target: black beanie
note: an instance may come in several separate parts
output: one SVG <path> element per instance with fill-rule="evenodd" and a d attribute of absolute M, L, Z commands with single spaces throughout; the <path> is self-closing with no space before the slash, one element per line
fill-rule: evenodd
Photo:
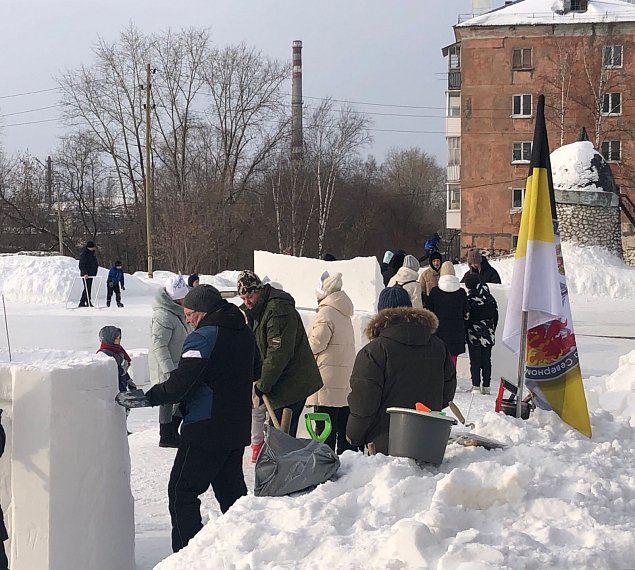
<path fill-rule="evenodd" d="M 94 242 L 92 241 L 88 241 L 86 244 L 86 248 L 94 248 L 96 247 Z"/>
<path fill-rule="evenodd" d="M 192 274 L 188 277 L 188 285 L 190 288 L 194 288 L 194 282 L 199 281 L 199 275 L 196 273 Z"/>
<path fill-rule="evenodd" d="M 185 297 L 183 305 L 184 307 L 194 311 L 204 312 L 207 313 L 212 312 L 219 307 L 222 302 L 222 298 L 220 293 L 213 285 L 204 284 L 190 290 Z"/>
<path fill-rule="evenodd" d="M 468 290 L 472 290 L 476 289 L 481 282 L 479 275 L 475 272 L 470 271 L 465 277 L 465 284 Z"/>

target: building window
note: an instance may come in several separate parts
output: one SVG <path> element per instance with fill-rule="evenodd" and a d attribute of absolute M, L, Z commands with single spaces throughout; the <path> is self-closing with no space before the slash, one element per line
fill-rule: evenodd
<path fill-rule="evenodd" d="M 512 57 L 512 69 L 518 70 L 519 69 L 532 69 L 532 48 L 513 48 Z"/>
<path fill-rule="evenodd" d="M 603 52 L 603 66 L 607 68 L 618 68 L 622 67 L 623 46 L 619 45 L 605 45 Z"/>
<path fill-rule="evenodd" d="M 449 62 L 449 70 L 460 70 L 460 45 L 456 44 L 448 48 Z"/>
<path fill-rule="evenodd" d="M 447 184 L 447 198 L 448 210 L 453 211 L 460 211 L 461 207 L 461 190 L 459 184 Z"/>
<path fill-rule="evenodd" d="M 587 10 L 588 4 L 588 0 L 570 0 L 570 10 L 573 11 L 582 12 L 586 12 Z"/>
<path fill-rule="evenodd" d="M 525 188 L 512 188 L 512 205 L 511 210 L 521 210 L 523 206 L 525 193 Z"/>
<path fill-rule="evenodd" d="M 529 163 L 531 159 L 532 142 L 512 142 L 512 163 Z"/>
<path fill-rule="evenodd" d="M 621 141 L 603 141 L 601 147 L 601 153 L 605 160 L 612 162 L 619 162 L 621 159 Z"/>
<path fill-rule="evenodd" d="M 524 94 L 520 95 L 513 95 L 512 116 L 521 117 L 531 117 L 532 113 L 532 95 L 528 94 Z"/>
<path fill-rule="evenodd" d="M 448 166 L 455 166 L 461 164 L 460 147 L 460 137 L 447 137 L 448 151 Z"/>
<path fill-rule="evenodd" d="M 621 93 L 605 93 L 603 99 L 602 115 L 621 115 Z"/>
<path fill-rule="evenodd" d="M 517 249 L 518 245 L 519 236 L 516 234 L 512 234 L 511 239 L 511 246 L 512 250 L 513 250 Z"/>
<path fill-rule="evenodd" d="M 461 111 L 461 104 L 460 93 L 452 92 L 448 92 L 448 106 L 447 117 L 460 117 Z"/>

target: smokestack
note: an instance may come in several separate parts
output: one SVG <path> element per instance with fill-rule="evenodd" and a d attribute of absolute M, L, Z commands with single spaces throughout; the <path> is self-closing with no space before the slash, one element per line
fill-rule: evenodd
<path fill-rule="evenodd" d="M 481 15 L 492 10 L 492 0 L 472 0 L 471 4 L 472 10 L 472 16 L 476 16 Z M 504 3 L 507 4 L 507 2 Z"/>
<path fill-rule="evenodd" d="M 303 103 L 302 98 L 302 40 L 293 40 L 292 57 L 292 126 L 291 151 L 291 162 L 296 164 L 302 161 L 303 157 L 303 124 L 302 107 Z"/>

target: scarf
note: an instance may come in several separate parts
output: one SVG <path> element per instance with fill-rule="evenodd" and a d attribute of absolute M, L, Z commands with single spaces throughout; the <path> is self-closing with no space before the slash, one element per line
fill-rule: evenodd
<path fill-rule="evenodd" d="M 121 345 L 110 344 L 105 342 L 101 342 L 99 349 L 96 351 L 97 353 L 103 350 L 107 350 L 114 353 L 122 353 L 126 361 L 130 363 L 131 359 L 125 350 Z"/>

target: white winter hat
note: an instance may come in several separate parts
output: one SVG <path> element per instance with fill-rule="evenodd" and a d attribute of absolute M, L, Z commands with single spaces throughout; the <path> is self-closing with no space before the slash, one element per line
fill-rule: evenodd
<path fill-rule="evenodd" d="M 172 300 L 176 301 L 185 298 L 190 289 L 184 279 L 180 272 L 178 275 L 174 275 L 167 278 L 165 284 L 165 288 L 167 293 Z"/>
<path fill-rule="evenodd" d="M 403 262 L 402 266 L 405 267 L 412 269 L 412 270 L 417 271 L 420 269 L 420 264 L 416 257 L 412 255 L 406 255 Z"/>
<path fill-rule="evenodd" d="M 331 276 L 328 271 L 325 271 L 320 278 L 320 282 L 316 291 L 317 297 L 319 301 L 323 300 L 327 296 L 342 289 L 342 274 L 338 272 Z"/>

